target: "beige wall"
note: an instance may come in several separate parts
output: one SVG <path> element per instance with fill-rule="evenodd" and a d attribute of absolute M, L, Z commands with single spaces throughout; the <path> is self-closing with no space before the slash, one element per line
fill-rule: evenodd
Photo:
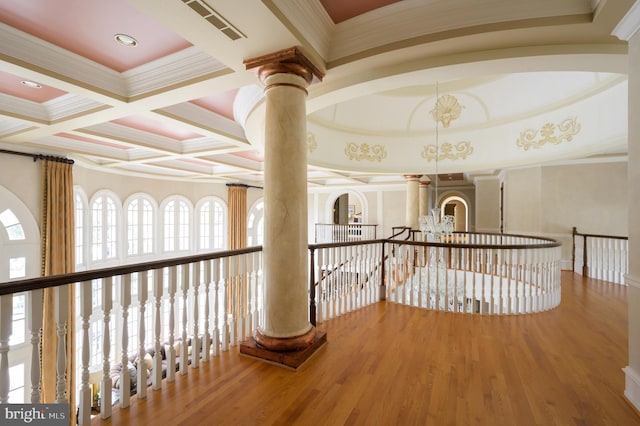
<path fill-rule="evenodd" d="M 122 175 L 103 172 L 76 165 L 74 169 L 74 184 L 82 187 L 89 199 L 93 194 L 99 190 L 107 189 L 117 194 L 123 202 L 131 195 L 141 191 L 153 197 L 160 204 L 166 197 L 179 194 L 186 197 L 194 204 L 204 196 L 217 196 L 227 202 L 227 186 L 222 183 L 218 184 L 191 182 L 179 182 Z M 251 206 L 252 202 L 249 197 L 262 191 L 249 189 L 248 194 L 247 207 Z"/>
<path fill-rule="evenodd" d="M 553 238 L 563 243 L 562 256 L 565 268 L 570 268 L 572 239 L 572 227 L 576 226 L 580 232 L 624 236 L 628 235 L 627 224 L 628 213 L 627 190 L 627 164 L 620 162 L 613 163 L 588 164 L 536 167 L 505 172 L 505 232 L 519 234 L 532 234 Z"/>
<path fill-rule="evenodd" d="M 14 194 L 26 205 L 38 224 L 40 223 L 41 197 L 40 189 L 41 173 L 41 161 L 34 162 L 32 158 L 26 157 L 2 154 L 0 157 L 0 185 L 5 187 Z"/>
<path fill-rule="evenodd" d="M 586 164 L 567 166 L 554 166 L 542 168 L 542 231 L 551 234 L 559 234 L 570 233 L 573 226 L 577 227 L 578 231 L 585 233 L 628 236 L 627 163 L 607 163 L 605 164 Z"/>
<path fill-rule="evenodd" d="M 541 167 L 533 167 L 532 168 L 512 170 L 505 173 L 504 184 L 504 229 L 505 233 L 519 234 L 541 234 L 541 228 Z"/>
<path fill-rule="evenodd" d="M 476 187 L 475 223 L 477 232 L 500 232 L 500 181 L 498 177 L 476 179 L 475 183 Z"/>

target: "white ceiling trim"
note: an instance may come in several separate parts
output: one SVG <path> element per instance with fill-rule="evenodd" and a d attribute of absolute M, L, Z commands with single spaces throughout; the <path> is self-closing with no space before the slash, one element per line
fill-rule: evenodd
<path fill-rule="evenodd" d="M 636 0 L 634 4 L 625 15 L 622 19 L 613 30 L 612 35 L 613 35 L 624 41 L 629 41 L 633 36 L 640 28 L 640 0 Z"/>

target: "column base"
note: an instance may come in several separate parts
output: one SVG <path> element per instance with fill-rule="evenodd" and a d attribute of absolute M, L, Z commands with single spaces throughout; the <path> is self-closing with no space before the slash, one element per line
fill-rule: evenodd
<path fill-rule="evenodd" d="M 326 332 L 317 330 L 313 326 L 309 333 L 292 338 L 275 338 L 264 336 L 256 332 L 256 337 L 247 339 L 240 344 L 240 354 L 266 361 L 288 368 L 295 370 L 301 366 L 321 347 L 327 342 Z"/>

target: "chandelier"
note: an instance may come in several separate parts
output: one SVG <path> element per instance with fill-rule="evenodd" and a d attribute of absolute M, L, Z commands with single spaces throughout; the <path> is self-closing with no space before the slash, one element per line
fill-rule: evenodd
<path fill-rule="evenodd" d="M 438 124 L 440 120 L 438 85 L 436 81 L 436 104 L 434 110 L 432 111 L 436 125 L 435 130 L 435 143 L 436 147 L 435 158 L 435 208 L 431 209 L 430 214 L 418 218 L 420 229 L 424 237 L 425 235 L 428 242 L 442 242 L 442 237 L 453 234 L 454 228 L 454 216 L 448 215 L 442 215 L 438 206 L 438 172 L 439 150 L 439 129 Z"/>

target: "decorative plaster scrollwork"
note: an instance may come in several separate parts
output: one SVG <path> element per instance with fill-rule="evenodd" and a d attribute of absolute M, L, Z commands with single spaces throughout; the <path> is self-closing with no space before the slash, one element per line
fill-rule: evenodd
<path fill-rule="evenodd" d="M 314 152 L 317 148 L 317 140 L 316 142 L 315 136 L 312 132 L 308 132 L 307 135 L 307 146 L 309 153 Z"/>
<path fill-rule="evenodd" d="M 540 148 L 548 143 L 557 145 L 565 141 L 570 142 L 575 135 L 579 133 L 581 127 L 576 118 L 572 117 L 564 120 L 560 124 L 546 123 L 538 130 L 534 129 L 528 129 L 520 133 L 520 137 L 516 140 L 517 146 L 522 147 L 525 151 L 531 148 Z M 539 132 L 541 137 L 536 140 Z M 558 129 L 558 134 L 555 133 Z"/>
<path fill-rule="evenodd" d="M 384 145 L 376 145 L 370 146 L 369 144 L 365 143 L 358 145 L 354 143 L 347 143 L 345 150 L 345 155 L 348 156 L 350 160 L 354 160 L 358 161 L 367 160 L 372 162 L 375 161 L 381 162 L 382 159 L 386 158 L 387 154 Z"/>
<path fill-rule="evenodd" d="M 473 147 L 469 141 L 463 141 L 455 144 L 455 153 L 453 144 L 449 143 L 443 143 L 439 148 L 438 162 L 445 159 L 453 160 L 464 159 L 473 153 Z M 429 145 L 425 146 L 421 155 L 429 162 L 434 161 L 438 150 L 437 146 L 434 143 Z"/>
<path fill-rule="evenodd" d="M 445 95 L 438 97 L 435 107 L 430 111 L 435 121 L 440 121 L 445 128 L 449 127 L 451 121 L 456 119 L 460 116 L 463 106 L 459 104 L 458 99 L 451 95 Z"/>

